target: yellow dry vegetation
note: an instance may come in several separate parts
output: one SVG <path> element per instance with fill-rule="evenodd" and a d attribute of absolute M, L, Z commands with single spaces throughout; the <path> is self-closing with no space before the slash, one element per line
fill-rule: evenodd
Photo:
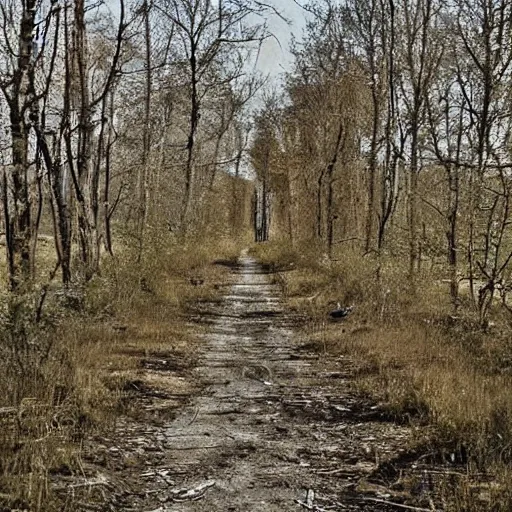
<path fill-rule="evenodd" d="M 85 306 L 81 311 L 65 311 L 50 295 L 45 310 L 46 328 L 34 327 L 34 338 L 29 337 L 41 350 L 16 351 L 17 359 L 0 359 L 0 382 L 3 392 L 0 396 L 0 507 L 34 510 L 64 510 L 64 505 L 52 493 L 49 484 L 53 472 L 65 470 L 81 474 L 80 444 L 85 435 L 112 429 L 119 414 L 141 415 L 137 401 L 148 390 L 164 391 L 171 398 L 162 401 L 150 413 L 161 417 L 171 414 L 197 386 L 189 369 L 199 348 L 199 328 L 186 326 L 186 308 L 198 300 L 213 299 L 219 292 L 216 285 L 226 270 L 221 266 L 211 264 L 216 259 L 230 260 L 238 256 L 239 248 L 234 244 L 208 240 L 184 246 L 158 243 L 145 255 L 144 264 L 137 264 L 129 247 L 121 247 L 112 259 L 105 258 L 102 274 L 90 282 L 85 292 Z M 165 364 L 165 372 L 151 371 L 155 364 Z M 2 346 L 17 343 L 14 338 Z M 201 280 L 201 285 L 191 284 L 195 280 Z"/>
<path fill-rule="evenodd" d="M 455 486 L 446 486 L 447 510 L 481 512 L 488 510 L 505 512 L 512 509 L 512 481 L 510 477 L 510 465 L 512 461 L 512 341 L 509 336 L 510 322 L 499 308 L 492 312 L 490 325 L 484 330 L 478 323 L 477 315 L 467 307 L 457 313 L 452 312 L 447 285 L 435 279 L 434 273 L 423 272 L 417 293 L 410 290 L 404 273 L 386 262 L 344 254 L 340 261 L 330 262 L 318 254 L 306 257 L 278 244 L 254 247 L 253 252 L 278 269 L 288 267 L 281 275 L 290 305 L 307 317 L 306 340 L 317 344 L 319 350 L 334 356 L 345 356 L 355 363 L 358 370 L 353 385 L 360 391 L 378 401 L 396 418 L 426 425 L 423 436 L 415 442 L 424 449 L 430 451 L 463 452 L 467 457 L 467 475 Z M 344 305 L 355 304 L 354 313 L 341 324 L 328 322 L 328 313 L 338 301 Z M 483 482 L 474 475 L 487 474 Z"/>

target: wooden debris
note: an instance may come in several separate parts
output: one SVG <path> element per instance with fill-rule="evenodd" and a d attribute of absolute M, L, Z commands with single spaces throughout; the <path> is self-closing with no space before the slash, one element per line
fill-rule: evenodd
<path fill-rule="evenodd" d="M 194 488 L 190 489 L 183 488 L 177 490 L 171 491 L 172 496 L 172 500 L 177 502 L 188 501 L 196 501 L 202 498 L 208 489 L 214 486 L 216 482 L 211 480 L 201 484 Z"/>
<path fill-rule="evenodd" d="M 311 505 L 311 506 L 306 503 L 301 501 L 302 500 L 295 500 L 297 504 L 308 510 L 315 512 L 328 512 L 327 509 L 318 507 L 319 506 Z"/>
<path fill-rule="evenodd" d="M 306 504 L 311 507 L 313 506 L 313 504 L 315 496 L 315 492 L 311 489 L 310 488 L 307 492 L 306 500 Z"/>
<path fill-rule="evenodd" d="M 199 413 L 200 408 L 198 407 L 196 407 L 193 418 L 192 418 L 188 424 L 188 426 L 192 425 L 195 421 L 196 420 Z"/>
<path fill-rule="evenodd" d="M 306 494 L 306 501 L 304 502 L 300 500 L 296 500 L 296 504 L 297 503 L 304 508 L 311 511 L 316 512 L 327 512 L 327 509 L 319 507 L 314 504 L 315 496 L 315 491 L 309 488 Z"/>
<path fill-rule="evenodd" d="M 74 483 L 68 483 L 54 487 L 54 490 L 58 491 L 65 490 L 83 488 L 88 488 L 98 486 L 102 486 L 111 487 L 111 484 L 105 475 L 100 474 L 95 478 L 87 478 L 82 481 Z"/>
<path fill-rule="evenodd" d="M 383 499 L 375 498 L 361 498 L 365 501 L 391 506 L 402 509 L 409 510 L 416 512 L 441 512 L 443 511 L 432 509 L 428 509 L 407 505 L 389 501 Z"/>

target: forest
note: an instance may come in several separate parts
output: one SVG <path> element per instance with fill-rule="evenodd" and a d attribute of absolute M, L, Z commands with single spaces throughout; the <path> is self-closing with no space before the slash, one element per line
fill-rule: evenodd
<path fill-rule="evenodd" d="M 265 41 L 278 38 L 269 27 L 273 17 L 290 24 L 277 2 L 249 0 L 0 0 L 0 201 L 1 205 L 0 370 L 0 510 L 70 510 L 74 505 L 51 490 L 52 477 L 61 468 L 81 468 L 81 444 L 130 408 L 124 395 L 144 357 L 162 351 L 163 339 L 180 339 L 178 351 L 188 357 L 201 343 L 185 322 L 191 306 L 219 299 L 223 274 L 245 248 L 274 273 L 289 308 L 304 319 L 302 331 L 328 354 L 345 354 L 367 366 L 369 376 L 357 379 L 356 389 L 386 402 L 395 416 L 412 415 L 434 427 L 428 445 L 460 454 L 472 475 L 483 472 L 494 481 L 488 502 L 473 503 L 474 478 L 458 486 L 457 497 L 444 510 L 511 510 L 512 424 L 510 334 L 512 322 L 512 3 L 507 0 L 294 0 L 303 14 L 306 28 L 291 42 L 292 63 L 276 85 L 256 69 Z M 352 337 L 326 325 L 325 315 L 336 302 L 354 306 Z"/>
<path fill-rule="evenodd" d="M 301 44 L 296 45 L 294 67 L 285 80 L 285 106 L 270 96 L 255 119 L 255 136 L 251 153 L 262 192 L 272 190 L 277 234 L 297 244 L 309 239 L 322 246 L 329 259 L 346 250 L 384 261 L 389 258 L 408 271 L 404 282 L 416 287 L 422 271 L 436 270 L 438 279 L 448 279 L 453 308 L 470 301 L 483 323 L 495 298 L 508 308 L 509 264 L 512 255 L 509 236 L 510 106 L 507 78 L 510 72 L 510 6 L 505 2 L 380 2 L 356 1 L 311 5 L 312 20 Z"/>

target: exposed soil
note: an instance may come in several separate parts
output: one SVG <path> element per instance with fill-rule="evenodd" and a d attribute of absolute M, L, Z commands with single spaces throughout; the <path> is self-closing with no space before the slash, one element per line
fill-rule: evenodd
<path fill-rule="evenodd" d="M 280 512 L 306 510 L 372 511 L 435 510 L 432 497 L 431 466 L 427 477 L 418 454 L 410 451 L 421 427 L 391 421 L 378 405 L 353 393 L 351 383 L 358 370 L 346 357 L 333 358 L 316 352 L 313 345 L 299 344 L 296 335 L 302 321 L 285 307 L 280 288 L 269 270 L 245 255 L 230 271 L 230 282 L 221 301 L 199 303 L 190 315 L 190 322 L 204 325 L 204 343 L 201 355 L 194 369 L 164 356 L 143 359 L 142 365 L 155 379 L 173 381 L 174 394 L 146 389 L 148 381 L 130 383 L 132 407 L 141 413 L 122 416 L 109 437 L 96 438 L 86 442 L 83 478 L 58 476 L 54 487 L 79 503 L 73 510 L 102 510 L 150 512 L 183 511 L 227 511 Z M 191 390 L 190 381 L 198 384 Z"/>

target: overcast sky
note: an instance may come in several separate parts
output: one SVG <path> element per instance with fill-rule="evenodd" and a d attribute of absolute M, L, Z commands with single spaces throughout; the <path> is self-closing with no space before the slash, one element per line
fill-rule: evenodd
<path fill-rule="evenodd" d="M 299 38 L 305 25 L 305 11 L 292 0 L 272 0 L 273 5 L 281 12 L 283 16 L 289 20 L 291 24 L 288 24 L 277 16 L 272 16 L 268 22 L 270 31 L 274 34 L 274 37 L 267 39 L 264 43 L 260 53 L 257 67 L 261 72 L 270 74 L 273 78 L 277 78 L 280 73 L 289 70 L 292 60 L 289 50 L 292 34 Z"/>

